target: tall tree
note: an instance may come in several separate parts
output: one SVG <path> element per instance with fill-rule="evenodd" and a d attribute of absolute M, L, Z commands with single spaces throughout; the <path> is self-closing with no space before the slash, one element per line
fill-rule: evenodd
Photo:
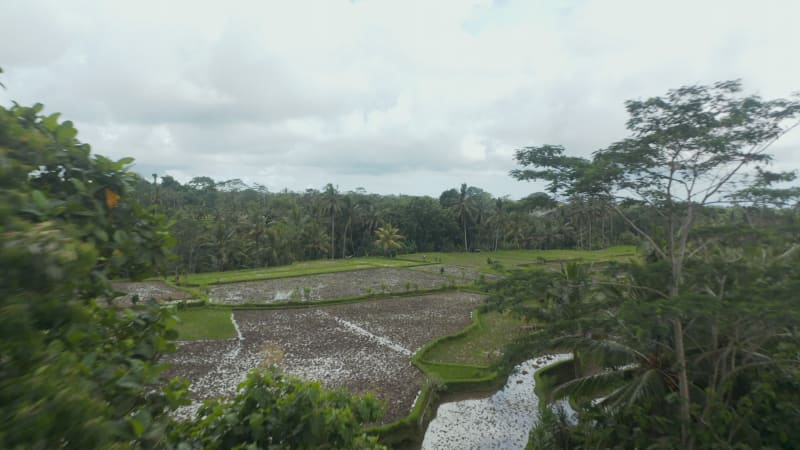
<path fill-rule="evenodd" d="M 466 183 L 462 183 L 460 190 L 451 189 L 442 193 L 440 197 L 440 203 L 442 207 L 448 209 L 455 217 L 462 229 L 463 237 L 464 251 L 468 253 L 469 249 L 467 235 L 468 225 L 471 220 L 475 208 L 472 199 L 475 188 L 468 187 Z"/>
<path fill-rule="evenodd" d="M 671 276 L 667 296 L 675 298 L 681 294 L 684 265 L 706 242 L 692 248 L 690 239 L 699 212 L 707 206 L 726 201 L 750 181 L 745 175 L 748 167 L 770 163 L 772 156 L 766 152 L 774 142 L 797 124 L 791 122 L 800 112 L 800 102 L 786 99 L 765 100 L 756 95 L 742 96 L 739 81 L 726 81 L 711 85 L 687 86 L 669 91 L 666 96 L 625 102 L 630 118 L 626 124 L 632 136 L 596 152 L 591 159 L 565 156 L 563 147 L 555 145 L 524 148 L 516 152 L 516 161 L 525 168 L 512 171 L 511 175 L 520 180 L 546 180 L 550 192 L 565 195 L 584 195 L 604 200 L 649 244 L 654 252 L 670 264 Z M 682 318 L 676 317 L 672 322 L 677 363 L 681 410 L 683 445 L 691 442 L 688 430 L 690 397 Z M 650 206 L 659 214 L 665 237 L 663 241 L 630 219 L 618 204 L 625 197 Z"/>
<path fill-rule="evenodd" d="M 90 146 L 77 140 L 77 131 L 70 121 L 59 122 L 57 114 L 41 116 L 41 103 L 29 108 L 16 105 L 8 109 L 0 106 L 0 264 L 0 312 L 0 405 L 0 448 L 75 448 L 152 447 L 161 437 L 168 421 L 167 408 L 179 397 L 160 376 L 159 357 L 172 346 L 167 340 L 176 336 L 165 329 L 171 314 L 158 308 L 134 307 L 128 310 L 98 306 L 96 299 L 113 295 L 106 277 L 119 276 L 138 278 L 153 275 L 164 265 L 170 241 L 164 216 L 155 215 L 133 201 L 134 175 L 127 170 L 133 159 L 114 161 L 91 153 Z"/>
<path fill-rule="evenodd" d="M 405 237 L 399 234 L 399 229 L 391 224 L 386 224 L 375 231 L 376 239 L 375 243 L 384 250 L 384 255 L 388 257 L 392 255 L 392 250 L 401 248 L 401 242 Z"/>
<path fill-rule="evenodd" d="M 330 252 L 329 254 L 331 259 L 335 259 L 335 223 L 336 215 L 341 211 L 341 207 L 338 192 L 338 190 L 329 182 L 324 189 L 322 204 L 323 213 L 330 217 Z"/>
<path fill-rule="evenodd" d="M 344 223 L 342 234 L 341 258 L 347 258 L 347 244 L 348 232 L 351 228 L 354 219 L 356 215 L 356 205 L 350 195 L 342 197 L 341 206 L 341 211 Z"/>
<path fill-rule="evenodd" d="M 509 216 L 506 204 L 509 201 L 505 198 L 499 198 L 495 200 L 494 207 L 492 214 L 488 221 L 489 224 L 492 225 L 493 230 L 492 243 L 492 250 L 497 251 L 498 249 L 500 238 L 503 237 L 509 223 Z"/>

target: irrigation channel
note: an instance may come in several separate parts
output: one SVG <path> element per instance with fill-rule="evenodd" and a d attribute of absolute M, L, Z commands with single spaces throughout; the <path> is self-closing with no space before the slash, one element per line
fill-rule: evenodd
<path fill-rule="evenodd" d="M 515 367 L 502 390 L 487 398 L 463 400 L 441 404 L 437 409 L 436 416 L 429 424 L 422 445 L 422 450 L 459 450 L 476 449 L 487 450 L 500 449 L 505 450 L 524 449 L 527 443 L 529 434 L 537 418 L 536 413 L 539 407 L 539 397 L 534 393 L 535 382 L 534 373 L 541 368 L 571 358 L 569 354 L 542 355 L 524 362 Z M 563 405 L 569 414 L 568 404 Z"/>

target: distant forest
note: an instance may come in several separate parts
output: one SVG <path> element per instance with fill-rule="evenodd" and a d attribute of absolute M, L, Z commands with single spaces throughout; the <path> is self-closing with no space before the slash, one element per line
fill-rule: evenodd
<path fill-rule="evenodd" d="M 261 185 L 249 185 L 238 179 L 216 181 L 208 177 L 196 177 L 183 185 L 169 175 L 148 180 L 138 177 L 134 192 L 137 201 L 151 210 L 164 214 L 172 223 L 172 233 L 178 241 L 173 251 L 177 257 L 169 266 L 172 274 L 230 270 L 288 264 L 297 261 L 383 254 L 375 240 L 376 228 L 391 223 L 404 238 L 398 253 L 457 251 L 483 252 L 510 249 L 599 249 L 614 245 L 639 244 L 639 237 L 626 221 L 604 201 L 580 195 L 558 200 L 544 192 L 537 192 L 518 200 L 494 196 L 480 188 L 466 185 L 444 191 L 439 197 L 371 194 L 362 189 L 342 193 L 332 184 L 302 192 L 271 192 Z M 791 211 L 756 205 L 745 207 L 706 207 L 699 214 L 697 226 L 754 227 L 794 220 Z M 654 210 L 636 202 L 629 201 L 619 204 L 627 216 L 650 234 L 659 235 L 660 220 Z"/>

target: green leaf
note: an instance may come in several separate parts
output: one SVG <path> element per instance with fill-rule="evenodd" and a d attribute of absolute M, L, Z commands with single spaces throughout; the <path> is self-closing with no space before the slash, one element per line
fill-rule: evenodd
<path fill-rule="evenodd" d="M 60 118 L 60 113 L 54 113 L 42 119 L 42 123 L 46 129 L 52 133 L 56 132 L 59 126 L 58 121 L 59 116 Z"/>
<path fill-rule="evenodd" d="M 71 181 L 73 185 L 79 193 L 83 193 L 87 191 L 85 184 L 80 180 L 76 178 L 71 178 L 70 181 Z"/>
<path fill-rule="evenodd" d="M 109 238 L 108 233 L 104 230 L 100 229 L 96 229 L 94 233 L 97 238 L 104 242 L 108 242 Z"/>
<path fill-rule="evenodd" d="M 116 243 L 124 243 L 127 238 L 127 234 L 122 230 L 116 230 L 113 235 L 113 238 Z"/>
<path fill-rule="evenodd" d="M 31 194 L 32 199 L 37 207 L 40 209 L 45 209 L 50 205 L 46 197 L 42 192 L 38 190 L 34 190 Z"/>
<path fill-rule="evenodd" d="M 143 433 L 145 429 L 145 425 L 136 418 L 131 418 L 129 421 L 130 424 L 136 437 L 140 437 Z"/>
<path fill-rule="evenodd" d="M 58 128 L 56 132 L 56 141 L 61 144 L 71 144 L 74 138 L 77 136 L 78 132 L 73 126 L 72 121 L 64 121 Z"/>

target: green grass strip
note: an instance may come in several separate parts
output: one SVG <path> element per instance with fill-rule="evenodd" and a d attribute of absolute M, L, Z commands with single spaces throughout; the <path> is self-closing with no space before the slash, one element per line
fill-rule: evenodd
<path fill-rule="evenodd" d="M 363 257 L 347 259 L 308 261 L 285 266 L 281 266 L 220 272 L 213 272 L 192 274 L 181 277 L 179 285 L 199 286 L 240 282 L 294 277 L 380 268 L 401 268 L 424 264 L 424 262 L 393 258 Z"/>
<path fill-rule="evenodd" d="M 466 252 L 450 252 L 446 253 L 438 252 L 429 253 L 421 254 L 403 255 L 403 258 L 413 261 L 468 267 L 485 274 L 502 274 L 506 270 L 516 268 L 559 263 L 569 261 L 599 262 L 616 261 L 624 261 L 637 258 L 638 254 L 635 246 L 616 246 L 600 250 L 508 250 L 465 253 Z"/>
<path fill-rule="evenodd" d="M 176 327 L 180 340 L 199 340 L 224 339 L 235 338 L 237 335 L 235 328 L 231 320 L 231 310 L 203 308 L 189 308 L 177 310 L 175 314 L 180 320 Z"/>

